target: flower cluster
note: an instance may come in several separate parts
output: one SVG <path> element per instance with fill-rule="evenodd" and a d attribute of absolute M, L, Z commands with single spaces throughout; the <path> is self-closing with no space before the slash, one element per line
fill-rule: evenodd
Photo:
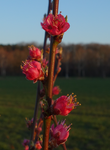
<path fill-rule="evenodd" d="M 33 131 L 34 135 L 33 135 L 31 140 L 29 140 L 25 139 L 22 144 L 24 146 L 25 150 L 29 150 L 29 145 L 32 149 L 36 150 L 34 149 L 40 150 L 42 147 L 42 135 L 40 135 L 42 131 L 43 120 L 45 121 L 45 125 L 46 132 L 44 129 L 44 135 L 43 140 L 45 148 L 43 149 L 51 149 L 51 150 L 61 144 L 64 144 L 67 140 L 69 136 L 70 124 L 68 127 L 65 123 L 65 121 L 60 122 L 62 123 L 57 123 L 57 119 L 55 119 L 56 115 L 59 115 L 66 116 L 74 109 L 81 104 L 78 103 L 80 102 L 76 102 L 76 95 L 72 94 L 67 96 L 63 95 L 58 98 L 55 100 L 53 100 L 52 96 L 57 95 L 59 94 L 61 90 L 60 90 L 59 86 L 53 86 L 55 82 L 56 78 L 61 70 L 62 48 L 58 49 L 57 45 L 61 42 L 64 33 L 68 30 L 70 26 L 66 19 L 63 15 L 59 14 L 55 16 L 53 14 L 49 14 L 47 17 L 45 16 L 42 24 L 41 25 L 42 27 L 48 34 L 46 38 L 50 35 L 52 39 L 51 48 L 48 48 L 47 51 L 45 46 L 44 49 L 45 50 L 41 50 L 32 45 L 33 46 L 29 46 L 29 56 L 27 60 L 22 63 L 21 67 L 23 74 L 25 74 L 27 79 L 29 80 L 33 80 L 34 83 L 38 81 L 38 80 L 42 81 L 43 86 L 42 90 L 38 90 L 37 100 L 40 100 L 41 115 L 39 119 L 38 123 L 36 123 L 36 117 L 30 120 L 26 120 L 27 128 L 29 129 L 33 129 Z M 50 53 L 50 58 L 47 62 L 47 58 L 43 56 L 43 51 Z M 53 120 L 56 126 L 54 128 L 54 124 L 53 123 L 50 129 L 51 118 Z M 50 133 L 50 140 L 49 137 L 49 131 Z M 48 69 L 48 65 L 49 67 L 49 72 Z M 37 105 L 38 101 L 37 101 L 36 106 Z M 49 139 L 49 141 L 46 140 Z"/>
<path fill-rule="evenodd" d="M 47 63 L 46 59 L 43 59 L 42 56 L 43 56 L 41 51 L 37 48 L 32 45 L 33 46 L 29 46 L 29 55 L 30 53 L 29 59 L 28 59 L 25 61 L 23 61 L 21 67 L 23 74 L 25 74 L 27 79 L 29 80 L 33 80 L 34 83 L 38 81 L 39 80 L 44 80 L 45 74 L 47 77 L 48 70 Z"/>

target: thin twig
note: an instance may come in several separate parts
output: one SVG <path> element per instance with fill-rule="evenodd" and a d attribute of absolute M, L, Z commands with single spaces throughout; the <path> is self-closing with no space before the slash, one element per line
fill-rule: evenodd
<path fill-rule="evenodd" d="M 40 81 L 38 81 L 37 89 L 37 93 L 35 107 L 33 120 L 32 129 L 30 140 L 30 143 L 29 150 L 31 150 L 31 142 L 33 141 L 34 143 L 34 137 L 35 125 L 37 121 L 38 108 L 38 104 L 40 97 L 39 93 L 40 95 Z"/>
<path fill-rule="evenodd" d="M 47 37 L 48 33 L 45 31 L 44 41 L 43 48 L 43 57 L 45 58 L 46 45 Z M 47 15 L 48 15 L 51 9 L 51 0 L 49 0 L 48 9 Z"/>
<path fill-rule="evenodd" d="M 30 145 L 32 140 L 34 143 L 34 137 L 35 125 L 37 120 L 38 108 L 38 104 L 40 96 L 40 81 L 38 81 L 37 94 L 35 107 L 34 114 L 32 127 L 32 131 L 30 141 Z M 45 31 L 44 43 L 43 47 L 44 51 L 44 54 L 43 54 L 45 58 L 46 41 L 47 41 L 47 34 Z M 47 15 L 49 14 L 51 7 L 51 0 L 49 0 L 48 10 Z M 31 144 L 29 147 L 29 150 L 31 149 Z"/>

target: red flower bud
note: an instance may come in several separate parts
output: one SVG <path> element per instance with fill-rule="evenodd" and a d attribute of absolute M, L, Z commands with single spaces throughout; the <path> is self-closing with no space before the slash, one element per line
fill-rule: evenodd
<path fill-rule="evenodd" d="M 41 58 L 41 51 L 37 48 L 32 45 L 30 46 L 29 47 L 29 53 L 33 60 L 34 59 L 35 59 L 39 61 Z"/>
<path fill-rule="evenodd" d="M 35 148 L 39 150 L 42 148 L 42 147 L 39 141 L 38 140 L 35 144 Z"/>
<path fill-rule="evenodd" d="M 57 86 L 55 86 L 54 88 L 53 86 L 52 95 L 58 95 L 60 92 L 61 91 L 59 87 Z"/>
<path fill-rule="evenodd" d="M 29 150 L 29 146 L 27 144 L 25 147 L 25 150 Z"/>

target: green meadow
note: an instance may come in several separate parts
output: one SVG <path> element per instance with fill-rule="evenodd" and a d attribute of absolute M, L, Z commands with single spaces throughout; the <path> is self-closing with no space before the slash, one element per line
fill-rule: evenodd
<path fill-rule="evenodd" d="M 70 135 L 66 143 L 68 150 L 110 150 L 110 79 L 94 78 L 67 78 L 69 79 L 62 78 L 58 78 L 55 84 L 61 88 L 61 92 L 59 95 L 60 97 L 63 93 L 65 95 L 73 93 L 77 96 L 77 100 L 82 104 L 79 106 L 68 115 L 69 116 L 64 117 L 58 116 L 59 121 L 66 118 L 66 123 L 68 126 L 71 122 L 72 124 L 70 132 Z M 30 131 L 26 128 L 25 117 L 30 119 L 33 117 L 34 111 L 35 100 L 36 98 L 37 84 L 33 84 L 32 81 L 25 80 L 25 77 L 10 77 L 2 78 L 1 76 L 0 81 L 0 150 L 9 150 L 13 149 L 18 150 L 23 150 L 22 142 L 24 138 L 30 138 Z M 61 145 L 58 149 L 58 150 L 62 149 Z M 54 96 L 53 99 L 57 99 Z"/>

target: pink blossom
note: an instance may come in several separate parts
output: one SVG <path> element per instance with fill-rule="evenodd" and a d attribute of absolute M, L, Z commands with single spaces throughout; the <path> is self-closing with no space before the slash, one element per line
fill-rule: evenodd
<path fill-rule="evenodd" d="M 69 114 L 74 108 L 75 110 L 75 106 L 81 105 L 78 103 L 80 102 L 75 102 L 76 100 L 75 96 L 70 95 L 69 97 L 62 95 L 64 96 L 62 96 L 55 100 L 54 104 L 53 105 L 53 114 L 58 115 L 60 114 L 61 115 L 65 116 Z"/>
<path fill-rule="evenodd" d="M 44 79 L 44 75 L 41 67 L 41 63 L 38 62 L 33 60 L 25 60 L 27 61 L 23 62 L 23 66 L 22 64 L 21 68 L 23 72 L 26 76 L 27 79 L 29 80 L 33 80 L 34 82 L 34 83 L 38 81 L 36 80 L 43 80 Z"/>
<path fill-rule="evenodd" d="M 34 59 L 35 59 L 39 61 L 41 58 L 41 51 L 37 48 L 32 45 L 30 46 L 29 47 L 29 53 L 33 60 Z"/>
<path fill-rule="evenodd" d="M 66 22 L 64 16 L 60 14 L 59 13 L 56 17 L 52 14 L 49 14 L 45 19 L 43 23 L 41 23 L 42 28 L 49 33 L 49 34 L 54 36 L 59 35 L 65 32 L 69 29 L 70 26 L 68 22 Z"/>
<path fill-rule="evenodd" d="M 38 140 L 35 144 L 35 148 L 39 150 L 42 148 L 42 147 L 39 141 Z"/>
<path fill-rule="evenodd" d="M 64 123 L 66 122 L 64 121 L 62 122 L 60 123 L 62 124 L 58 124 L 54 129 L 54 125 L 53 123 L 50 129 L 51 138 L 49 142 L 51 147 L 54 148 L 61 144 L 65 143 L 67 139 L 69 136 L 70 125 L 68 126 L 67 127 Z"/>
<path fill-rule="evenodd" d="M 24 147 L 29 144 L 30 140 L 26 139 L 25 138 L 22 144 Z"/>
<path fill-rule="evenodd" d="M 54 86 L 56 87 L 53 87 L 52 91 L 52 95 L 58 95 L 60 91 L 60 88 L 58 86 Z"/>

